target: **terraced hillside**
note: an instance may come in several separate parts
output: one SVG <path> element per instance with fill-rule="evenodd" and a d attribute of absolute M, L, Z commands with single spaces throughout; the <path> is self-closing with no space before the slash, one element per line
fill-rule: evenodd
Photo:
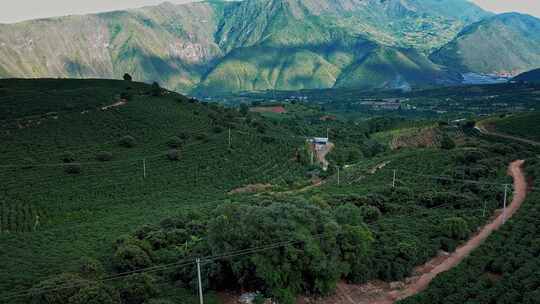
<path fill-rule="evenodd" d="M 516 114 L 500 119 L 495 120 L 493 124 L 495 131 L 535 141 L 540 142 L 540 112 L 534 112 L 532 113 Z"/>
<path fill-rule="evenodd" d="M 456 268 L 440 275 L 431 285 L 428 289 L 418 295 L 399 302 L 404 304 L 473 302 L 478 303 L 537 303 L 539 294 L 540 282 L 539 272 L 540 268 L 539 259 L 540 249 L 538 240 L 539 220 L 540 212 L 538 203 L 540 198 L 537 189 L 532 189 L 520 210 L 501 230 L 496 232 L 476 251 Z M 539 167 L 537 159 L 532 159 L 525 162 L 529 172 L 536 179 Z"/>
<path fill-rule="evenodd" d="M 532 152 L 515 143 L 497 143 L 468 129 L 457 130 L 450 126 L 438 126 L 441 136 L 450 136 L 456 145 L 409 145 L 389 151 L 374 133 L 401 134 L 399 129 L 428 123 L 379 118 L 365 121 L 322 120 L 314 106 L 288 105 L 291 115 L 259 115 L 242 106 L 240 110 L 202 103 L 154 86 L 119 80 L 0 80 L 2 119 L 1 125 L 0 220 L 0 299 L 15 303 L 146 303 L 197 303 L 195 257 L 203 257 L 204 291 L 206 302 L 222 303 L 225 290 L 234 295 L 241 290 L 260 290 L 263 296 L 292 304 L 297 296 L 326 296 L 332 294 L 340 280 L 358 284 L 373 280 L 396 281 L 408 277 L 415 268 L 443 251 L 452 251 L 478 229 L 501 206 L 508 163 L 516 157 L 531 157 Z M 328 133 L 336 148 L 328 155 L 329 169 L 325 172 L 310 162 L 304 136 Z"/>
<path fill-rule="evenodd" d="M 199 103 L 180 95 L 143 84 L 121 81 L 91 80 L 1 80 L 0 87 L 1 130 L 0 135 L 0 194 L 0 219 L 1 293 L 30 284 L 51 274 L 75 268 L 81 256 L 104 258 L 110 256 L 112 243 L 118 236 L 146 223 L 152 223 L 190 208 L 210 209 L 224 200 L 231 189 L 248 184 L 271 181 L 276 187 L 297 179 L 302 166 L 292 160 L 295 150 L 304 140 L 286 136 L 286 130 L 270 127 L 256 117 L 248 121 L 235 110 Z M 231 128 L 231 147 L 228 140 L 228 128 Z"/>

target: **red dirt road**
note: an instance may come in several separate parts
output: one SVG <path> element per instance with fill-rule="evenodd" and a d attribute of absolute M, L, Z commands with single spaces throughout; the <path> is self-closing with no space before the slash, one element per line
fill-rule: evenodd
<path fill-rule="evenodd" d="M 450 255 L 436 257 L 427 263 L 418 267 L 416 271 L 418 275 L 408 278 L 402 282 L 385 283 L 383 282 L 372 282 L 361 285 L 351 285 L 343 283 L 339 284 L 335 295 L 326 298 L 314 300 L 300 299 L 299 303 L 308 302 L 320 304 L 392 304 L 398 300 L 403 299 L 416 294 L 427 288 L 430 283 L 437 275 L 450 269 L 456 266 L 487 239 L 492 232 L 500 228 L 503 224 L 505 218 L 508 219 L 519 209 L 527 194 L 527 185 L 522 168 L 524 160 L 518 160 L 510 163 L 507 174 L 513 177 L 514 190 L 512 202 L 508 207 L 505 214 L 501 213 L 489 223 L 480 229 L 476 235 Z"/>

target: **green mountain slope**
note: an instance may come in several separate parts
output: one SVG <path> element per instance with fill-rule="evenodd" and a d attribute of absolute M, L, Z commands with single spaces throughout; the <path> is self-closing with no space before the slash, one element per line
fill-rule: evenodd
<path fill-rule="evenodd" d="M 437 63 L 455 68 L 461 71 L 470 71 L 480 73 L 507 74 L 514 75 L 538 67 L 540 62 L 540 19 L 527 15 L 511 13 L 494 16 L 474 24 L 466 28 L 451 42 L 432 54 L 430 58 Z"/>
<path fill-rule="evenodd" d="M 0 175 L 0 260 L 0 294 L 4 297 L 10 290 L 27 288 L 36 281 L 60 272 L 76 270 L 81 256 L 107 258 L 112 252 L 112 243 L 120 235 L 148 223 L 157 223 L 165 217 L 194 209 L 200 210 L 211 209 L 228 198 L 230 190 L 252 183 L 270 182 L 277 185 L 299 178 L 302 165 L 291 160 L 295 149 L 305 143 L 303 139 L 292 138 L 290 131 L 264 121 L 259 117 L 251 117 L 251 125 L 237 110 L 194 102 L 178 94 L 164 91 L 163 96 L 153 96 L 153 87 L 142 83 L 105 80 L 59 80 L 53 79 L 21 80 L 0 80 L 0 162 L 3 166 Z M 126 93 L 131 96 L 126 103 L 103 109 L 118 102 Z M 179 160 L 169 159 L 172 150 L 178 151 Z M 232 148 L 228 143 L 227 128 L 231 128 Z M 133 144 L 126 145 L 125 136 L 131 136 Z"/>
<path fill-rule="evenodd" d="M 180 10 L 177 6 L 167 3 L 162 5 L 134 10 L 114 12 L 94 15 L 76 16 L 31 21 L 8 25 L 0 25 L 0 67 L 8 72 L 4 76 L 25 77 L 49 77 L 118 78 L 128 71 L 136 79 L 149 82 L 157 81 L 171 89 L 186 91 L 198 83 L 200 77 L 215 58 L 221 56 L 221 49 L 214 43 L 212 35 L 216 31 L 222 4 L 200 3 L 183 5 Z"/>
<path fill-rule="evenodd" d="M 348 70 L 343 73 L 336 83 L 336 87 L 377 88 L 408 88 L 415 86 L 430 84 L 445 84 L 454 83 L 460 81 L 461 75 L 447 71 L 443 68 L 432 63 L 424 56 L 413 50 L 398 49 L 385 47 L 380 47 L 352 65 Z"/>
<path fill-rule="evenodd" d="M 533 69 L 535 70 L 528 71 L 520 74 L 512 79 L 512 80 L 516 81 L 533 82 L 540 82 L 540 69 Z"/>
<path fill-rule="evenodd" d="M 240 2 L 211 1 L 177 5 L 166 3 L 145 8 L 90 15 L 44 19 L 0 26 L 0 77 L 46 77 L 117 78 L 127 71 L 136 79 L 147 82 L 157 81 L 168 88 L 183 92 L 197 91 L 209 94 L 219 91 L 275 88 L 286 89 L 334 87 L 342 74 L 353 69 L 355 64 L 369 51 L 380 47 L 402 49 L 414 49 L 424 56 L 449 42 L 466 25 L 491 15 L 467 1 L 433 0 L 249 0 Z M 378 83 L 368 83 L 372 87 L 381 87 L 385 85 Z M 384 78 L 383 82 L 390 83 L 392 79 Z"/>

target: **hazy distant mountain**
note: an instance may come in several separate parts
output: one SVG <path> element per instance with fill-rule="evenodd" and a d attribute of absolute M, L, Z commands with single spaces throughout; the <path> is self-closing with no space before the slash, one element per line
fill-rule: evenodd
<path fill-rule="evenodd" d="M 386 87 L 399 87 L 454 82 L 459 81 L 459 76 L 430 61 L 426 56 L 450 42 L 465 26 L 492 15 L 466 0 L 248 0 L 240 2 L 211 1 L 177 5 L 166 3 L 154 7 L 91 15 L 44 19 L 0 26 L 0 77 L 94 77 L 117 78 L 126 72 L 143 81 L 157 81 L 166 87 L 184 92 L 210 93 L 242 90 L 324 88 L 338 86 L 375 88 Z"/>
<path fill-rule="evenodd" d="M 506 13 L 482 20 L 467 27 L 452 41 L 433 54 L 431 58 L 434 62 L 456 68 L 462 71 L 468 71 L 487 74 L 507 74 L 514 75 L 540 66 L 540 19 L 527 15 L 515 13 Z"/>

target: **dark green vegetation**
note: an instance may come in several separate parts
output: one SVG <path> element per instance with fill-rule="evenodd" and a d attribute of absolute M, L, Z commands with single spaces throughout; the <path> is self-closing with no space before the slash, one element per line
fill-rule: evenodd
<path fill-rule="evenodd" d="M 224 1 L 217 0 L 177 5 L 169 3 L 138 9 L 90 15 L 44 19 L 0 26 L 0 77 L 32 77 L 119 78 L 127 71 L 134 79 L 149 82 L 157 81 L 165 87 L 182 92 L 194 92 L 205 95 L 234 91 L 276 89 L 289 90 L 340 87 L 373 88 L 407 88 L 413 86 L 458 83 L 462 80 L 459 75 L 430 61 L 427 56 L 450 41 L 466 26 L 492 15 L 466 0 L 309 0 L 270 0 Z"/>
<path fill-rule="evenodd" d="M 539 203 L 540 199 L 537 180 L 540 175 L 540 163 L 538 159 L 538 149 L 531 146 L 522 146 L 520 150 L 528 150 L 532 152 L 530 156 L 522 155 L 516 158 L 526 159 L 525 166 L 528 185 L 531 191 L 519 211 L 500 230 L 495 232 L 486 242 L 457 267 L 441 275 L 434 280 L 426 291 L 400 302 L 405 304 L 430 303 L 538 303 L 540 283 L 540 268 L 539 259 L 540 249 L 538 236 L 540 224 L 538 220 L 540 213 Z M 540 121 L 536 113 L 521 115 L 515 115 L 491 121 L 497 131 L 525 138 L 535 139 L 537 122 Z M 513 141 L 507 141 L 508 145 Z"/>
<path fill-rule="evenodd" d="M 195 102 L 177 94 L 165 92 L 162 97 L 154 97 L 152 87 L 143 84 L 120 81 L 7 80 L 0 82 L 4 94 L 0 99 L 3 118 L 0 142 L 1 178 L 0 254 L 2 261 L 0 268 L 2 294 L 15 288 L 22 288 L 51 274 L 75 270 L 82 255 L 107 260 L 113 252 L 111 245 L 118 236 L 146 223 L 156 223 L 166 216 L 191 208 L 211 208 L 225 199 L 228 191 L 246 184 L 269 180 L 278 188 L 294 182 L 303 170 L 301 165 L 291 160 L 302 141 L 253 115 L 248 120 L 235 110 Z M 103 106 L 115 104 L 125 91 L 134 94 L 127 104 L 102 110 Z M 231 128 L 232 146 L 228 145 L 227 128 Z"/>
<path fill-rule="evenodd" d="M 491 17 L 473 24 L 463 29 L 455 39 L 434 53 L 430 57 L 434 62 L 454 68 L 463 72 L 471 71 L 476 73 L 513 75 L 537 68 L 540 64 L 540 53 L 536 50 L 540 49 L 540 19 L 527 15 L 515 13 L 508 13 Z"/>
<path fill-rule="evenodd" d="M 492 124 L 495 128 L 496 131 L 503 133 L 520 137 L 540 142 L 540 112 L 533 112 L 535 113 L 519 114 L 511 115 L 503 118 L 494 120 Z"/>
<path fill-rule="evenodd" d="M 537 189 L 531 192 L 516 215 L 498 231 L 493 234 L 488 240 L 469 257 L 457 267 L 437 277 L 427 290 L 415 296 L 400 302 L 404 304 L 435 303 L 520 303 L 529 304 L 538 303 L 540 296 L 540 241 L 538 237 L 540 233 L 540 197 Z M 528 174 L 536 174 L 540 173 L 538 159 L 527 161 Z M 533 176 L 538 179 L 538 175 Z"/>
<path fill-rule="evenodd" d="M 291 105 L 293 115 L 301 111 L 293 109 L 302 105 L 307 106 L 310 112 L 316 109 L 331 113 L 345 119 L 365 119 L 376 116 L 397 117 L 412 119 L 438 119 L 446 121 L 486 115 L 496 113 L 531 111 L 537 110 L 540 102 L 540 85 L 535 83 L 502 83 L 504 84 L 473 85 L 419 89 L 406 92 L 399 90 L 375 91 L 351 89 L 303 90 L 291 92 L 287 91 L 272 91 L 232 94 L 225 94 L 209 99 L 231 105 L 236 105 L 240 103 L 253 104 L 263 104 L 280 102 Z"/>
<path fill-rule="evenodd" d="M 255 196 L 234 197 L 233 202 L 223 203 L 219 208 L 206 214 L 190 213 L 165 219 L 158 225 L 143 226 L 130 235 L 119 239 L 113 260 L 116 271 L 133 270 L 201 256 L 215 256 L 204 263 L 205 288 L 216 289 L 224 288 L 258 290 L 284 303 L 292 303 L 295 295 L 302 293 L 324 295 L 332 291 L 340 276 L 351 282 L 364 282 L 371 279 L 398 280 L 407 276 L 414 267 L 425 262 L 440 250 L 451 251 L 487 220 L 494 209 L 500 208 L 503 185 L 480 185 L 460 181 L 465 180 L 505 182 L 504 172 L 507 164 L 513 157 L 530 156 L 530 152 L 522 152 L 519 145 L 502 145 L 472 137 L 460 147 L 445 151 L 437 149 L 410 150 L 378 156 L 342 169 L 339 186 L 335 175 L 329 177 L 322 186 L 305 192 L 268 192 Z M 195 286 L 194 264 L 178 269 L 168 269 L 156 274 L 156 279 L 189 288 Z M 294 244 L 286 244 L 276 249 L 250 252 L 249 248 L 260 248 L 266 245 L 294 239 Z M 397 188 L 391 188 L 393 168 L 398 170 Z M 426 175 L 441 175 L 456 181 L 433 179 Z M 244 250 L 248 255 L 226 255 L 236 250 Z"/>
<path fill-rule="evenodd" d="M 29 294 L 17 299 L 21 302 L 50 303 L 159 303 L 165 301 L 196 303 L 194 258 L 203 257 L 204 290 L 209 303 L 218 301 L 215 290 L 257 290 L 284 303 L 291 303 L 298 294 L 323 295 L 333 292 L 338 279 L 361 283 L 371 279 L 400 280 L 440 250 L 451 251 L 501 206 L 502 190 L 501 186 L 467 183 L 463 180 L 509 182 L 505 174 L 507 163 L 514 158 L 530 157 L 532 153 L 513 143 L 500 144 L 478 135 L 469 124 L 458 126 L 384 118 L 350 122 L 321 118 L 321 109 L 298 104 L 290 105 L 291 113 L 264 115 L 189 99 L 156 86 L 126 81 L 71 80 L 1 80 L 0 106 L 11 114 L 2 121 L 1 138 L 0 207 L 0 292 L 5 296 L 34 287 Z M 435 128 L 442 138 L 439 144 L 427 147 L 406 146 L 391 151 L 387 136 L 374 135 L 412 128 Z M 328 155 L 331 164 L 326 172 L 311 164 L 304 138 L 328 133 L 337 148 Z M 128 271 L 136 271 L 153 266 L 152 272 L 101 281 Z M 60 290 L 45 290 L 68 283 L 79 283 Z M 394 189 L 391 185 L 394 169 L 398 171 Z M 264 185 L 254 192 L 245 186 Z M 14 108 L 23 99 L 25 107 Z M 339 185 L 335 167 L 340 167 Z M 230 127 L 232 145 L 227 141 Z M 324 179 L 318 187 L 311 184 Z M 434 175 L 447 177 L 434 180 Z"/>
<path fill-rule="evenodd" d="M 531 82 L 536 83 L 540 82 L 540 69 L 533 69 L 535 70 L 528 71 L 521 74 L 513 78 L 513 81 L 527 82 Z"/>

